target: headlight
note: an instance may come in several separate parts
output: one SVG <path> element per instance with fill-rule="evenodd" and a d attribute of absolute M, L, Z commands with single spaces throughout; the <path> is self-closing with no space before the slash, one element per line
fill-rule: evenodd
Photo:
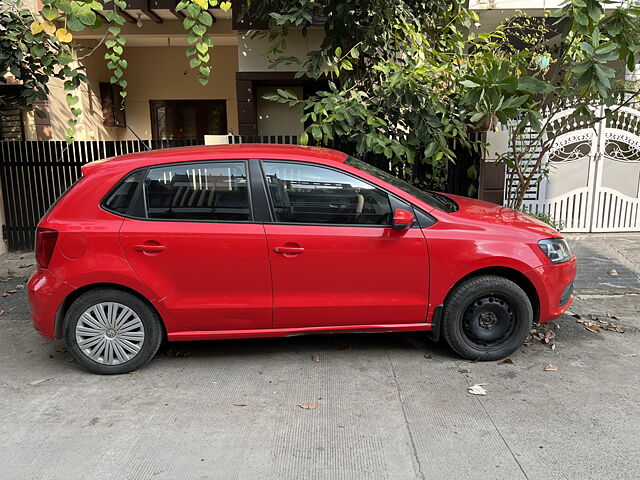
<path fill-rule="evenodd" d="M 571 257 L 571 253 L 568 245 L 564 239 L 560 238 L 554 238 L 550 239 L 545 239 L 538 242 L 539 246 L 552 263 L 556 264 L 568 261 Z"/>

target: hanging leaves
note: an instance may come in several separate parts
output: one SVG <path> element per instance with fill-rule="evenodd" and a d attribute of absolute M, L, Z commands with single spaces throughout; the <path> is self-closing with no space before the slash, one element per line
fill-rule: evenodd
<path fill-rule="evenodd" d="M 127 83 L 124 77 L 124 72 L 128 65 L 125 59 L 122 58 L 126 42 L 126 38 L 121 34 L 121 27 L 126 21 L 124 17 L 119 13 L 119 9 L 123 10 L 127 6 L 125 0 L 105 0 L 104 4 L 109 9 L 109 3 L 112 3 L 111 8 L 105 12 L 105 17 L 110 24 L 108 28 L 108 33 L 111 37 L 105 43 L 107 50 L 104 57 L 107 62 L 107 67 L 111 73 L 110 82 L 120 86 L 121 108 L 124 108 L 124 99 L 128 93 L 126 92 Z"/>
<path fill-rule="evenodd" d="M 230 8 L 230 2 L 220 2 L 217 0 L 182 0 L 176 7 L 176 11 L 182 11 L 185 16 L 183 23 L 185 30 L 189 31 L 188 40 L 189 46 L 186 51 L 186 56 L 190 58 L 189 63 L 190 68 L 196 71 L 196 76 L 199 83 L 204 86 L 209 82 L 209 77 L 211 72 L 211 68 L 208 64 L 210 60 L 209 49 L 213 47 L 213 42 L 211 38 L 208 34 L 208 29 L 213 26 L 214 19 L 209 9 L 218 6 L 225 11 Z"/>

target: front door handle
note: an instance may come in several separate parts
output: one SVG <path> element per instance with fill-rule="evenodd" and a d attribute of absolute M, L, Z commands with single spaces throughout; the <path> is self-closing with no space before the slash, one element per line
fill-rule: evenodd
<path fill-rule="evenodd" d="M 136 245 L 132 248 L 136 251 L 146 253 L 159 253 L 165 250 L 167 248 L 163 245 L 157 244 L 139 244 L 141 245 Z"/>
<path fill-rule="evenodd" d="M 304 248 L 299 246 L 296 247 L 292 246 L 282 246 L 280 247 L 275 247 L 274 250 L 275 253 L 284 254 L 294 254 L 294 255 L 303 253 L 304 252 Z"/>

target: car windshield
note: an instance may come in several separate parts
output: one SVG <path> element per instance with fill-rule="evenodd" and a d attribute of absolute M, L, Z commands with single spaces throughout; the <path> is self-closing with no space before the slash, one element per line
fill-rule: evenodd
<path fill-rule="evenodd" d="M 452 200 L 444 195 L 437 193 L 424 191 L 394 176 L 393 175 L 356 158 L 349 156 L 345 161 L 346 164 L 354 167 L 374 176 L 415 197 L 433 207 L 446 212 L 454 212 L 458 210 L 458 205 Z"/>

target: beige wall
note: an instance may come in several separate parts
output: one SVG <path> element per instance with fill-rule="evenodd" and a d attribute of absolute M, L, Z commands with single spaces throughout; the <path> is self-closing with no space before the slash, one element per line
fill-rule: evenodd
<path fill-rule="evenodd" d="M 118 139 L 119 129 L 103 127 L 102 110 L 99 92 L 99 82 L 109 78 L 106 68 L 103 64 L 104 51 L 98 50 L 92 56 L 85 59 L 85 63 L 90 82 L 80 87 L 79 93 L 81 101 L 82 114 L 76 127 L 75 138 L 79 140 L 101 140 Z M 71 111 L 66 102 L 66 93 L 63 88 L 63 81 L 54 78 L 49 84 L 50 93 L 48 110 L 50 123 L 50 127 L 45 127 L 45 135 L 51 140 L 63 140 L 65 137 L 68 119 L 73 118 Z"/>
<path fill-rule="evenodd" d="M 300 135 L 303 130 L 303 125 L 300 120 L 302 113 L 301 107 L 291 107 L 286 104 L 277 103 L 261 98 L 268 93 L 275 93 L 278 87 L 268 88 L 264 87 L 257 89 L 257 95 L 258 135 Z M 299 99 L 303 97 L 303 87 L 281 87 L 284 89 L 292 91 Z"/>
<path fill-rule="evenodd" d="M 128 83 L 125 105 L 127 125 L 142 139 L 151 139 L 151 125 L 149 100 L 216 99 L 226 99 L 228 129 L 235 134 L 238 130 L 235 76 L 238 67 L 237 46 L 215 46 L 212 52 L 212 71 L 209 84 L 203 87 L 197 81 L 195 73 L 189 67 L 184 47 L 132 47 L 126 48 L 123 56 L 129 64 L 124 76 Z M 83 86 L 81 93 L 83 113 L 77 128 L 76 139 L 81 140 L 135 139 L 134 135 L 126 128 L 108 128 L 103 126 L 99 87 L 99 82 L 108 82 L 110 77 L 104 58 L 104 49 L 100 49 L 83 60 L 90 81 L 88 86 Z M 65 94 L 60 81 L 55 80 L 50 83 L 51 94 L 50 98 L 51 140 L 64 139 L 67 120 L 71 114 L 65 100 Z"/>

